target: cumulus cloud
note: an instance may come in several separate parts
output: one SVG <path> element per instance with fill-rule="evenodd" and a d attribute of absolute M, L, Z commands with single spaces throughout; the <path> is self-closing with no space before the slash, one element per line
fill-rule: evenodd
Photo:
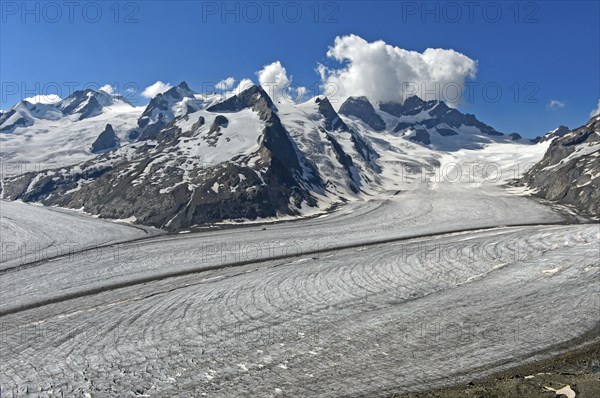
<path fill-rule="evenodd" d="M 590 113 L 590 117 L 594 117 L 595 116 L 600 115 L 600 98 L 598 101 L 597 108 L 591 111 L 593 112 Z"/>
<path fill-rule="evenodd" d="M 31 97 L 25 98 L 26 101 L 32 104 L 53 104 L 58 102 L 62 100 L 58 95 L 54 94 L 49 94 L 47 95 L 38 95 Z"/>
<path fill-rule="evenodd" d="M 548 104 L 547 103 L 547 108 L 551 110 L 559 110 L 565 108 L 565 103 L 557 100 L 550 100 Z"/>
<path fill-rule="evenodd" d="M 260 71 L 256 72 L 259 82 L 259 83 L 263 88 L 275 102 L 282 101 L 293 101 L 304 96 L 306 89 L 305 87 L 292 87 L 292 78 L 288 77 L 286 69 L 282 65 L 280 61 L 276 61 L 265 66 Z"/>
<path fill-rule="evenodd" d="M 141 95 L 144 97 L 148 98 L 152 98 L 161 93 L 163 93 L 173 87 L 172 86 L 172 85 L 168 83 L 164 83 L 160 81 L 158 81 L 153 84 L 147 87 L 142 91 Z"/>
<path fill-rule="evenodd" d="M 103 91 L 109 94 L 113 94 L 114 92 L 114 88 L 109 84 L 107 84 L 99 88 L 100 91 Z"/>
<path fill-rule="evenodd" d="M 222 80 L 215 85 L 215 88 L 219 90 L 227 90 L 234 86 L 236 80 L 232 77 L 225 78 L 227 79 Z"/>
<path fill-rule="evenodd" d="M 357 35 L 337 36 L 334 43 L 327 53 L 328 57 L 340 62 L 344 66 L 337 68 L 329 68 L 320 64 L 317 69 L 322 81 L 323 94 L 338 101 L 338 105 L 349 96 L 367 96 L 372 102 L 401 101 L 412 95 L 417 95 L 426 100 L 441 99 L 451 104 L 456 104 L 461 101 L 466 78 L 475 78 L 477 71 L 477 62 L 465 55 L 451 49 L 438 49 L 428 48 L 422 53 L 407 50 L 387 44 L 383 41 L 368 42 Z"/>

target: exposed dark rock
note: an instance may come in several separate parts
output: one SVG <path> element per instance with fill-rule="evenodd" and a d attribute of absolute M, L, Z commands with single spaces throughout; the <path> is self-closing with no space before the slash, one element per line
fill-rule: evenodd
<path fill-rule="evenodd" d="M 417 96 L 411 96 L 402 103 L 391 102 L 381 103 L 379 109 L 396 117 L 413 116 L 418 114 L 423 111 L 431 110 L 439 102 L 434 100 L 430 101 L 424 101 Z"/>
<path fill-rule="evenodd" d="M 128 138 L 130 141 L 134 141 L 138 139 L 140 134 L 140 131 L 138 130 L 134 130 L 130 132 L 129 131 Z"/>
<path fill-rule="evenodd" d="M 541 142 L 542 137 L 540 136 L 538 136 L 532 139 L 530 139 L 530 143 L 531 142 L 535 144 L 539 143 L 540 142 Z"/>
<path fill-rule="evenodd" d="M 567 134 L 571 131 L 567 126 L 561 125 L 556 129 L 556 130 L 548 132 L 541 140 L 542 142 L 545 141 L 549 140 L 556 137 L 561 137 Z"/>
<path fill-rule="evenodd" d="M 5 133 L 9 133 L 14 131 L 18 127 L 25 127 L 33 125 L 33 121 L 26 117 L 19 117 L 17 120 L 10 124 L 4 123 L 15 114 L 16 110 L 12 109 L 2 114 L 0 118 L 0 132 Z"/>
<path fill-rule="evenodd" d="M 99 115 L 102 111 L 103 107 L 111 105 L 113 102 L 113 98 L 108 94 L 102 91 L 96 91 L 90 89 L 80 90 L 74 92 L 64 100 L 57 105 L 64 115 L 68 115 L 79 114 L 79 120 Z"/>
<path fill-rule="evenodd" d="M 186 82 L 181 82 L 180 84 L 152 98 L 148 105 L 145 109 L 138 121 L 138 126 L 140 130 L 139 140 L 155 139 L 160 130 L 164 128 L 170 122 L 176 118 L 172 110 L 172 106 L 186 98 L 195 102 L 195 92 L 190 89 Z M 186 106 L 186 115 L 195 112 L 197 109 L 189 103 Z"/>
<path fill-rule="evenodd" d="M 520 134 L 516 133 L 512 133 L 507 136 L 513 141 L 516 141 L 522 139 L 522 136 Z"/>
<path fill-rule="evenodd" d="M 552 139 L 556 137 L 560 137 L 570 132 L 571 131 L 567 126 L 561 125 L 556 129 L 552 131 L 550 131 L 543 136 L 538 136 L 533 139 L 529 140 L 534 143 L 544 142 Z"/>
<path fill-rule="evenodd" d="M 351 156 L 348 155 L 343 149 L 337 140 L 333 137 L 328 132 L 324 131 L 327 139 L 331 144 L 336 156 L 336 158 L 340 164 L 344 167 L 350 181 L 352 182 L 351 187 L 352 191 L 356 193 L 359 191 L 358 187 L 358 183 L 356 180 L 354 168 L 355 167 Z"/>
<path fill-rule="evenodd" d="M 224 101 L 211 106 L 207 110 L 211 112 L 237 112 L 243 109 L 249 108 L 259 112 L 259 115 L 263 121 L 270 116 L 268 115 L 276 108 L 271 99 L 263 89 L 259 86 L 254 85 L 241 93 Z"/>
<path fill-rule="evenodd" d="M 193 124 L 191 130 L 188 132 L 183 133 L 184 136 L 190 137 L 200 133 L 200 129 L 205 123 L 205 118 L 202 116 L 200 116 L 197 121 Z"/>
<path fill-rule="evenodd" d="M 444 136 L 452 136 L 457 135 L 459 134 L 455 131 L 451 129 L 443 128 L 436 128 L 436 132 L 441 135 Z"/>
<path fill-rule="evenodd" d="M 410 127 L 417 127 L 420 125 L 430 129 L 435 128 L 441 135 L 446 136 L 455 135 L 450 132 L 465 126 L 476 127 L 484 134 L 491 136 L 502 136 L 504 134 L 481 122 L 472 114 L 464 114 L 457 110 L 447 106 L 445 102 L 435 100 L 425 101 L 416 96 L 411 96 L 402 103 L 388 102 L 380 104 L 380 110 L 399 118 L 410 117 L 421 114 L 425 115 L 424 119 L 418 122 L 407 122 L 401 121 L 394 129 L 394 133 Z M 443 124 L 449 126 L 449 129 L 444 127 L 439 128 L 435 126 Z"/>
<path fill-rule="evenodd" d="M 573 206 L 582 212 L 596 217 L 600 217 L 600 161 L 599 150 L 597 146 L 600 142 L 600 121 L 593 117 L 586 125 L 567 133 L 563 133 L 552 141 L 543 159 L 528 171 L 519 182 L 537 191 L 535 195 L 563 204 Z M 595 150 L 587 149 L 593 145 Z"/>
<path fill-rule="evenodd" d="M 323 118 L 323 124 L 326 130 L 333 132 L 341 131 L 349 133 L 352 141 L 356 150 L 369 165 L 374 170 L 379 171 L 380 169 L 376 162 L 379 155 L 372 147 L 372 146 L 353 130 L 346 125 L 332 106 L 329 100 L 326 98 L 316 98 L 315 101 L 318 105 L 319 112 Z"/>
<path fill-rule="evenodd" d="M 399 122 L 393 130 L 393 132 L 398 132 L 404 130 L 413 126 L 414 125 L 413 123 L 403 122 Z"/>
<path fill-rule="evenodd" d="M 410 140 L 417 142 L 419 142 L 423 144 L 428 145 L 431 143 L 429 134 L 426 130 L 418 129 L 420 130 L 416 130 L 416 132 L 414 136 L 409 138 L 411 139 Z"/>
<path fill-rule="evenodd" d="M 94 142 L 91 147 L 91 152 L 96 154 L 110 150 L 116 148 L 118 145 L 118 138 L 115 133 L 111 125 L 107 124 L 104 131 L 102 132 Z"/>
<path fill-rule="evenodd" d="M 342 120 L 332 106 L 330 102 L 327 98 L 316 98 L 314 102 L 318 103 L 318 108 L 320 113 L 324 118 L 325 127 L 328 131 L 332 131 L 340 129 L 345 131 L 349 130 L 348 127 Z"/>
<path fill-rule="evenodd" d="M 143 129 L 139 135 L 138 139 L 141 140 L 155 139 L 163 128 L 167 125 L 163 120 L 163 115 L 164 114 L 160 113 L 156 122 L 148 125 Z"/>
<path fill-rule="evenodd" d="M 225 116 L 217 115 L 207 134 L 205 138 L 209 146 L 216 146 L 218 140 L 221 135 L 221 127 L 226 128 L 228 124 L 228 120 Z"/>
<path fill-rule="evenodd" d="M 5 186 L 5 198 L 40 202 L 47 205 L 56 205 L 73 208 L 83 208 L 88 212 L 109 218 L 122 218 L 135 217 L 137 222 L 171 230 L 177 230 L 195 225 L 221 221 L 225 219 L 254 219 L 258 217 L 274 217 L 280 215 L 297 215 L 297 207 L 317 205 L 311 192 L 324 192 L 323 184 L 318 173 L 304 157 L 281 123 L 270 99 L 260 87 L 254 87 L 220 104 L 221 112 L 230 109 L 240 110 L 248 107 L 256 111 L 265 124 L 258 150 L 250 155 L 241 156 L 219 164 L 204 164 L 184 167 L 192 172 L 185 174 L 182 165 L 191 159 L 178 156 L 176 142 L 183 136 L 181 129 L 172 121 L 166 122 L 161 130 L 154 123 L 147 125 L 143 133 L 156 141 L 137 145 L 135 154 L 115 161 L 106 161 L 111 154 L 107 153 L 77 166 L 59 170 L 27 173 L 7 180 Z M 215 123 L 216 127 L 223 128 L 227 125 L 227 118 L 219 114 Z M 200 117 L 191 130 L 197 130 L 206 122 Z"/>
<path fill-rule="evenodd" d="M 229 121 L 228 120 L 225 116 L 221 115 L 217 115 L 215 118 L 213 123 L 211 127 L 211 130 L 215 129 L 215 130 L 221 127 L 227 127 Z"/>
<path fill-rule="evenodd" d="M 380 115 L 376 113 L 375 109 L 366 97 L 363 96 L 359 97 L 349 97 L 342 105 L 339 110 L 339 114 L 355 117 L 362 121 L 374 130 L 377 131 L 381 131 L 385 129 L 386 125 Z"/>

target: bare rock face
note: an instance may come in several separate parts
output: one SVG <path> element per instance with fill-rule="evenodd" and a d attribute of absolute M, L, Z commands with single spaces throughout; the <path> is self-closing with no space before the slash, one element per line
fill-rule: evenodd
<path fill-rule="evenodd" d="M 334 132 L 336 131 L 350 133 L 352 141 L 356 150 L 361 156 L 370 166 L 374 170 L 380 171 L 379 166 L 375 163 L 379 155 L 366 140 L 352 129 L 345 123 L 334 109 L 330 102 L 327 98 L 316 98 L 315 100 L 318 105 L 319 112 L 323 118 L 324 122 L 324 126 L 326 130 Z"/>
<path fill-rule="evenodd" d="M 547 133 L 543 136 L 537 136 L 536 138 L 529 140 L 534 143 L 544 142 L 552 139 L 556 137 L 560 137 L 570 132 L 571 131 L 568 127 L 564 125 L 560 125 L 559 127 L 554 130 L 552 130 Z"/>
<path fill-rule="evenodd" d="M 505 134 L 497 131 L 492 127 L 481 122 L 473 114 L 464 114 L 457 110 L 449 107 L 445 102 L 436 100 L 425 101 L 417 96 L 411 96 L 402 103 L 392 102 L 384 102 L 379 105 L 380 110 L 398 118 L 401 120 L 392 131 L 399 132 L 408 128 L 425 129 L 438 134 L 443 137 L 450 137 L 458 134 L 463 127 L 476 128 L 483 134 L 492 137 L 500 137 Z M 419 142 L 426 141 L 422 133 Z"/>
<path fill-rule="evenodd" d="M 516 133 L 512 133 L 508 136 L 512 141 L 516 141 L 522 139 L 522 136 L 520 134 Z"/>
<path fill-rule="evenodd" d="M 430 145 L 430 137 L 429 133 L 425 130 L 421 129 L 418 129 L 413 137 L 409 138 L 413 141 L 422 143 L 426 145 Z"/>
<path fill-rule="evenodd" d="M 316 98 L 315 100 L 318 105 L 319 113 L 323 116 L 325 123 L 325 128 L 330 131 L 338 130 L 342 130 L 344 131 L 348 130 L 348 127 L 343 121 L 334 109 L 330 102 L 327 98 Z"/>
<path fill-rule="evenodd" d="M 362 121 L 375 131 L 385 131 L 386 125 L 380 115 L 376 113 L 375 109 L 366 97 L 362 96 L 360 97 L 349 97 L 342 105 L 339 110 L 339 113 L 346 116 L 355 117 Z"/>
<path fill-rule="evenodd" d="M 535 195 L 558 203 L 572 206 L 584 213 L 596 217 L 600 217 L 600 117 L 596 116 L 585 125 L 574 130 L 564 133 L 553 140 L 542 160 L 527 172 L 519 182 L 535 190 Z"/>
<path fill-rule="evenodd" d="M 104 130 L 93 143 L 91 148 L 91 152 L 96 154 L 108 151 L 118 147 L 119 140 L 114 131 L 111 124 L 107 124 Z"/>
<path fill-rule="evenodd" d="M 195 98 L 195 92 L 189 88 L 186 82 L 181 82 L 180 84 L 152 98 L 138 121 L 138 125 L 140 132 L 136 138 L 142 140 L 155 139 L 159 132 L 170 122 L 176 117 L 173 110 L 173 106 L 185 99 L 188 101 L 186 107 L 186 114 L 193 112 L 201 106 Z"/>

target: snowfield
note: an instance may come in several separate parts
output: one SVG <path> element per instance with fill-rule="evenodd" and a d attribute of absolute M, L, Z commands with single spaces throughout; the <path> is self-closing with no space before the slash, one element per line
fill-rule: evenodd
<path fill-rule="evenodd" d="M 0 384 L 6 397 L 27 396 L 158 397 L 303 396 L 336 397 L 380 396 L 469 380 L 556 352 L 555 348 L 597 328 L 600 299 L 600 224 L 563 225 L 562 215 L 526 197 L 512 195 L 494 184 L 473 185 L 423 182 L 396 196 L 351 203 L 326 216 L 294 222 L 155 237 L 32 263 L 0 271 L 0 320 L 3 343 L 0 347 Z M 24 243 L 40 237 L 28 211 L 10 212 L 11 222 L 30 231 L 19 236 Z M 107 223 L 86 217 L 66 216 L 44 232 L 57 236 L 86 222 Z M 65 216 L 53 210 L 21 204 L 10 204 L 49 213 L 38 217 Z M 131 233 L 129 227 L 110 223 L 119 234 Z M 3 236 L 8 223 L 3 212 Z"/>
<path fill-rule="evenodd" d="M 14 133 L 4 134 L 0 139 L 2 147 L 1 156 L 3 162 L 13 166 L 3 171 L 16 174 L 53 168 L 60 168 L 76 164 L 91 159 L 95 156 L 91 151 L 92 144 L 108 123 L 112 125 L 120 141 L 124 143 L 128 142 L 128 133 L 137 128 L 137 121 L 143 111 L 143 107 L 134 107 L 125 103 L 117 103 L 105 108 L 100 115 L 78 121 L 75 117 L 63 117 L 56 120 L 50 120 L 38 119 L 33 126 L 17 128 Z"/>

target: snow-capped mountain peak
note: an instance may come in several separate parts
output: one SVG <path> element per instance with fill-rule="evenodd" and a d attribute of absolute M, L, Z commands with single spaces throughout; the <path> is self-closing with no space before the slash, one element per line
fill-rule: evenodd
<path fill-rule="evenodd" d="M 81 120 L 97 116 L 104 112 L 106 108 L 116 105 L 121 105 L 133 108 L 133 106 L 120 95 L 115 95 L 99 90 L 86 89 L 76 91 L 64 99 L 54 102 L 31 102 L 27 100 L 21 101 L 8 111 L 2 113 L 0 117 L 0 132 L 7 133 L 15 132 L 16 128 L 21 128 L 33 126 L 39 120 L 51 120 L 55 121 L 64 118 L 73 118 L 73 120 Z"/>
<path fill-rule="evenodd" d="M 138 121 L 139 130 L 132 134 L 131 138 L 136 139 L 145 140 L 155 138 L 158 132 L 162 129 L 170 122 L 178 117 L 204 109 L 222 99 L 220 96 L 212 94 L 199 94 L 191 89 L 185 81 L 179 84 L 162 93 L 158 94 L 151 99 Z"/>
<path fill-rule="evenodd" d="M 349 97 L 337 112 L 327 97 L 319 96 L 300 104 L 273 101 L 263 88 L 256 85 L 228 98 L 216 93 L 199 94 L 183 82 L 153 98 L 145 108 L 132 108 L 106 92 L 81 91 L 54 105 L 22 103 L 14 107 L 15 117 L 26 116 L 25 124 L 16 128 L 17 133 L 27 132 L 27 136 L 9 133 L 1 155 L 13 158 L 30 156 L 45 145 L 61 167 L 26 173 L 4 180 L 3 197 L 79 208 L 109 218 L 134 218 L 142 223 L 175 230 L 193 225 L 229 219 L 306 215 L 321 211 L 336 203 L 357 200 L 397 188 L 405 169 L 412 173 L 434 164 L 451 151 L 482 148 L 488 144 L 527 145 L 515 135 L 505 136 L 468 114 L 464 114 L 440 101 L 426 101 L 412 96 L 402 103 L 385 103 L 374 105 L 365 97 Z M 12 116 L 5 112 L 0 118 L 7 121 Z M 36 125 L 26 126 L 30 118 Z"/>

